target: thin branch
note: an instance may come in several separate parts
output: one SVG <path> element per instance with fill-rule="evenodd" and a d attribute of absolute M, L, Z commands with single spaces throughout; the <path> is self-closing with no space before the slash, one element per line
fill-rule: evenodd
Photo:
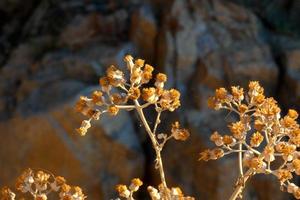
<path fill-rule="evenodd" d="M 242 143 L 240 143 L 239 146 L 238 158 L 239 164 L 239 171 L 241 176 L 243 176 L 243 167 L 242 158 L 243 160 L 242 155 L 243 155 L 242 148 Z"/>
<path fill-rule="evenodd" d="M 238 182 L 236 187 L 234 191 L 230 197 L 229 200 L 236 200 L 241 194 L 243 190 L 244 186 L 247 181 L 251 176 L 253 172 L 252 171 L 250 168 L 245 174 L 244 176 L 240 177 L 240 180 L 242 180 L 242 183 L 240 183 Z"/>
<path fill-rule="evenodd" d="M 152 134 L 155 134 L 157 129 L 158 125 L 160 122 L 161 111 L 159 111 L 158 110 L 157 115 L 154 127 L 152 132 L 154 133 Z"/>
<path fill-rule="evenodd" d="M 135 107 L 142 122 L 145 127 L 146 131 L 148 134 L 150 138 L 154 149 L 156 154 L 156 158 L 160 175 L 161 181 L 165 189 L 166 188 L 167 188 L 163 166 L 161 155 L 161 149 L 157 141 L 155 136 L 151 130 L 149 125 L 144 115 L 143 110 L 143 109 L 137 100 L 135 100 Z"/>
<path fill-rule="evenodd" d="M 115 105 L 117 108 L 122 109 L 131 110 L 135 108 L 135 105 Z"/>

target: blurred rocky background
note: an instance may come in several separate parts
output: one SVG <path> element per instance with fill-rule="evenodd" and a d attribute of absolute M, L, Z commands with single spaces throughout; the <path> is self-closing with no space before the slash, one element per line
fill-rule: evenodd
<path fill-rule="evenodd" d="M 104 74 L 106 67 L 111 64 L 124 65 L 122 61 L 123 56 L 128 53 L 142 58 L 169 76 L 169 87 L 176 87 L 182 92 L 182 107 L 176 112 L 162 115 L 164 121 L 163 130 L 169 129 L 171 120 L 180 120 L 184 126 L 191 130 L 191 138 L 186 142 L 169 142 L 163 153 L 167 177 L 170 186 L 180 186 L 189 195 L 202 199 L 216 200 L 227 199 L 231 193 L 237 174 L 237 162 L 234 156 L 209 163 L 197 162 L 198 153 L 211 145 L 209 135 L 213 130 L 226 131 L 227 114 L 208 110 L 206 100 L 216 87 L 234 85 L 246 86 L 249 80 L 259 80 L 266 89 L 268 94 L 276 98 L 285 112 L 288 107 L 300 109 L 300 0 L 148 0 L 0 0 L 0 6 L 0 155 L 0 186 L 13 184 L 17 176 L 26 168 L 46 169 L 56 174 L 64 176 L 70 183 L 82 186 L 89 199 L 109 199 L 117 196 L 113 186 L 118 183 L 129 183 L 131 178 L 139 177 L 147 184 L 158 185 L 157 173 L 153 169 L 153 154 L 150 143 L 134 113 L 123 112 L 115 119 L 107 116 L 96 123 L 86 137 L 81 137 L 73 131 L 80 125 L 82 117 L 73 110 L 74 103 L 80 94 L 87 94 L 98 85 L 98 77 Z M 257 176 L 249 182 L 244 199 L 275 200 L 293 198 L 280 191 L 278 182 L 274 178 Z M 145 187 L 140 195 L 140 199 L 146 199 L 143 193 Z M 154 120 L 150 114 L 148 116 L 151 124 Z"/>

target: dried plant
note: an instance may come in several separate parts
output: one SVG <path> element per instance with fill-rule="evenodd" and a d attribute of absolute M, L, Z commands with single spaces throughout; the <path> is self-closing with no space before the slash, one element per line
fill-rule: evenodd
<path fill-rule="evenodd" d="M 102 114 L 107 113 L 113 116 L 117 115 L 120 110 L 135 110 L 137 113 L 151 141 L 154 150 L 156 154 L 155 167 L 159 172 L 161 183 L 158 190 L 153 187 L 149 186 L 149 192 L 153 200 L 166 199 L 190 199 L 190 197 L 186 197 L 178 190 L 176 195 L 175 189 L 169 189 L 166 181 L 161 154 L 163 148 L 167 141 L 173 138 L 176 140 L 184 141 L 189 137 L 189 133 L 186 129 L 182 129 L 178 122 L 173 123 L 170 134 L 156 132 L 158 127 L 161 122 L 160 118 L 163 111 L 168 111 L 172 112 L 180 106 L 180 93 L 175 89 L 165 90 L 164 85 L 167 80 L 167 76 L 161 72 L 156 75 L 155 79 L 152 78 L 153 67 L 147 64 L 141 59 L 134 60 L 129 54 L 124 59 L 127 65 L 128 74 L 126 74 L 122 71 L 114 66 L 110 66 L 107 70 L 106 76 L 99 79 L 100 86 L 99 90 L 93 92 L 90 98 L 82 95 L 76 105 L 76 110 L 89 118 L 83 121 L 78 131 L 83 137 L 91 126 L 91 120 L 98 120 Z M 119 185 L 117 189 L 121 197 L 128 199 L 133 199 L 132 195 L 141 183 L 138 179 L 133 179 L 133 186 L 128 188 L 124 185 Z M 154 126 L 151 128 L 144 114 L 144 108 L 153 107 L 157 114 Z M 154 79 L 154 86 L 148 87 L 152 79 Z M 134 185 L 136 183 L 140 184 Z"/>
<path fill-rule="evenodd" d="M 57 175 L 56 177 L 51 173 L 50 173 L 39 170 L 35 172 L 31 169 L 27 169 L 17 178 L 16 185 L 16 189 L 20 192 L 25 194 L 26 193 L 30 194 L 34 200 L 47 200 L 49 194 L 53 192 L 58 193 L 60 200 L 83 200 L 87 197 L 83 193 L 81 188 L 76 186 L 71 186 L 67 184 L 65 178 Z M 11 190 L 7 187 L 3 187 L 1 191 L 0 196 L 0 200 L 16 200 L 16 194 Z M 20 199 L 25 199 L 23 198 L 17 198 Z"/>
<path fill-rule="evenodd" d="M 232 200 L 242 197 L 242 192 L 246 182 L 250 177 L 256 174 L 270 174 L 275 176 L 279 181 L 281 190 L 286 191 L 293 194 L 295 198 L 300 199 L 300 188 L 292 182 L 293 177 L 300 174 L 300 152 L 296 150 L 300 145 L 300 133 L 299 124 L 297 123 L 298 113 L 292 109 L 289 110 L 287 115 L 283 117 L 280 116 L 281 110 L 273 98 L 266 98 L 264 95 L 264 88 L 260 86 L 258 82 L 254 81 L 249 83 L 249 88 L 246 94 L 243 88 L 238 87 L 231 87 L 231 93 L 224 88 L 217 89 L 214 96 L 208 99 L 208 106 L 216 110 L 225 109 L 238 115 L 239 120 L 228 125 L 231 135 L 221 135 L 217 132 L 213 133 L 210 138 L 218 147 L 211 150 L 206 150 L 200 153 L 200 160 L 208 161 L 217 159 L 229 154 L 234 153 L 238 153 L 238 159 L 239 177 L 236 183 L 236 187 L 230 198 Z"/>

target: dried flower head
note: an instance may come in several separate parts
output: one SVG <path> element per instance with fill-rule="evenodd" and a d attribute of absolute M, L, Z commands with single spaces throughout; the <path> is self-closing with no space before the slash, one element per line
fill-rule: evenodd
<path fill-rule="evenodd" d="M 120 69 L 112 65 L 107 70 L 105 76 L 99 79 L 100 88 L 91 93 L 91 97 L 81 96 L 75 107 L 77 112 L 81 113 L 88 118 L 82 122 L 81 127 L 77 130 L 83 137 L 91 126 L 91 120 L 98 120 L 102 114 L 107 113 L 113 116 L 118 115 L 121 110 L 125 110 L 129 111 L 133 110 L 137 111 L 138 116 L 145 128 L 156 154 L 155 167 L 159 172 L 161 180 L 161 187 L 158 192 L 153 188 L 149 189 L 150 195 L 158 199 L 170 199 L 172 195 L 182 199 L 179 189 L 169 189 L 166 183 L 162 161 L 161 151 L 168 140 L 172 138 L 182 141 L 186 140 L 190 134 L 187 129 L 181 128 L 178 122 L 173 123 L 170 134 L 160 133 L 157 132 L 158 126 L 161 122 L 160 117 L 163 111 L 168 111 L 172 112 L 180 106 L 180 92 L 175 89 L 165 89 L 164 87 L 167 80 L 167 75 L 162 73 L 153 75 L 154 68 L 141 59 L 135 59 L 129 55 L 124 57 L 127 67 L 127 72 Z M 132 200 L 132 194 L 138 190 L 142 183 L 139 179 L 133 179 L 131 185 L 118 185 L 116 188 L 120 197 Z M 153 127 L 150 126 L 144 114 L 144 109 L 153 106 L 157 114 L 157 116 Z M 216 150 L 211 153 L 216 158 L 223 156 L 221 150 Z M 67 192 L 68 188 L 64 183 L 65 195 L 72 195 Z"/>
<path fill-rule="evenodd" d="M 256 81 L 250 81 L 248 91 L 246 91 L 238 86 L 231 87 L 231 93 L 224 88 L 216 89 L 214 96 L 209 98 L 208 103 L 209 107 L 217 110 L 221 109 L 225 109 L 237 115 L 239 119 L 228 126 L 233 136 L 224 135 L 223 136 L 217 132 L 213 133 L 210 138 L 218 147 L 217 154 L 215 149 L 211 150 L 206 150 L 200 153 L 200 160 L 206 161 L 215 159 L 231 153 L 237 153 L 239 161 L 239 172 L 240 176 L 237 182 L 237 187 L 229 200 L 233 200 L 240 196 L 245 183 L 248 178 L 258 173 L 271 174 L 277 177 L 280 182 L 281 187 L 293 194 L 295 198 L 300 199 L 300 191 L 297 185 L 290 182 L 295 174 L 300 175 L 300 163 L 299 158 L 300 152 L 297 151 L 297 147 L 300 147 L 300 132 L 299 125 L 296 120 L 299 117 L 297 111 L 290 109 L 285 117 L 281 117 L 281 111 L 275 99 L 265 97 L 264 92 L 264 88 Z M 281 162 L 281 166 L 277 164 Z M 246 173 L 243 172 L 247 169 Z M 219 149 L 222 149 L 222 153 Z"/>
<path fill-rule="evenodd" d="M 73 187 L 66 184 L 66 180 L 60 176 L 55 177 L 53 174 L 49 173 L 39 170 L 36 172 L 31 169 L 26 169 L 17 179 L 16 184 L 16 189 L 22 193 L 27 193 L 31 195 L 34 200 L 48 200 L 48 195 L 52 192 L 57 192 L 60 200 L 83 200 L 87 198 L 83 193 L 80 187 Z M 11 191 L 8 187 L 4 187 L 1 191 L 0 200 L 15 200 L 16 194 Z"/>
<path fill-rule="evenodd" d="M 2 200 L 15 200 L 16 194 L 11 191 L 8 187 L 4 187 L 1 189 L 1 193 L 0 198 Z"/>
<path fill-rule="evenodd" d="M 184 129 L 180 128 L 180 125 L 178 121 L 176 121 L 176 122 L 172 124 L 172 130 L 171 128 L 172 137 L 173 135 L 174 139 L 184 141 L 190 136 L 190 134 L 187 129 Z"/>

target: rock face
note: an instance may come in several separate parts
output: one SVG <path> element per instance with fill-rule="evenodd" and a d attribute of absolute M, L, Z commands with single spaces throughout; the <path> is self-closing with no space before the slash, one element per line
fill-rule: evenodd
<path fill-rule="evenodd" d="M 127 183 L 134 177 L 144 178 L 147 184 L 158 184 L 157 172 L 152 170 L 153 164 L 151 145 L 143 130 L 135 127 L 141 123 L 130 113 L 123 113 L 116 119 L 104 118 L 97 122 L 91 132 L 85 137 L 80 137 L 73 132 L 80 124 L 79 115 L 73 112 L 74 99 L 99 83 L 97 78 L 105 73 L 106 67 L 113 64 L 124 68 L 122 60 L 124 55 L 129 53 L 136 57 L 145 58 L 147 62 L 157 67 L 155 72 L 160 71 L 167 73 L 169 81 L 168 87 L 177 87 L 182 95 L 182 107 L 175 113 L 164 116 L 165 124 L 162 129 L 169 127 L 168 123 L 178 119 L 191 130 L 191 137 L 186 143 L 170 142 L 163 152 L 167 179 L 171 186 L 180 186 L 189 195 L 204 199 L 226 199 L 232 191 L 237 174 L 235 157 L 207 163 L 197 162 L 198 152 L 209 145 L 209 134 L 215 130 L 227 130 L 225 118 L 226 114 L 207 110 L 206 99 L 217 87 L 233 85 L 246 86 L 249 80 L 259 80 L 265 88 L 268 94 L 278 99 L 284 108 L 291 107 L 300 108 L 300 45 L 296 28 L 294 36 L 289 34 L 297 24 L 296 20 L 291 21 L 283 20 L 288 25 L 282 28 L 280 20 L 270 20 L 275 15 L 296 19 L 300 7 L 296 1 L 289 1 L 290 9 L 286 2 L 256 1 L 253 5 L 247 1 L 197 0 L 140 1 L 134 0 L 116 0 L 71 2 L 64 0 L 52 4 L 45 0 L 39 2 L 28 1 L 25 7 L 21 1 L 0 1 L 0 17 L 7 20 L 1 21 L 0 44 L 0 59 L 0 126 L 1 130 L 0 171 L 0 186 L 11 184 L 25 167 L 43 168 L 66 177 L 70 183 L 82 186 L 90 199 L 110 199 L 116 197 L 113 186 L 118 183 Z M 280 192 L 278 183 L 271 178 L 258 176 L 249 182 L 244 199 L 288 199 L 287 194 Z M 267 4 L 273 5 L 273 9 L 264 9 Z M 276 38 L 288 38 L 280 42 Z M 142 199 L 147 198 L 141 194 Z"/>

